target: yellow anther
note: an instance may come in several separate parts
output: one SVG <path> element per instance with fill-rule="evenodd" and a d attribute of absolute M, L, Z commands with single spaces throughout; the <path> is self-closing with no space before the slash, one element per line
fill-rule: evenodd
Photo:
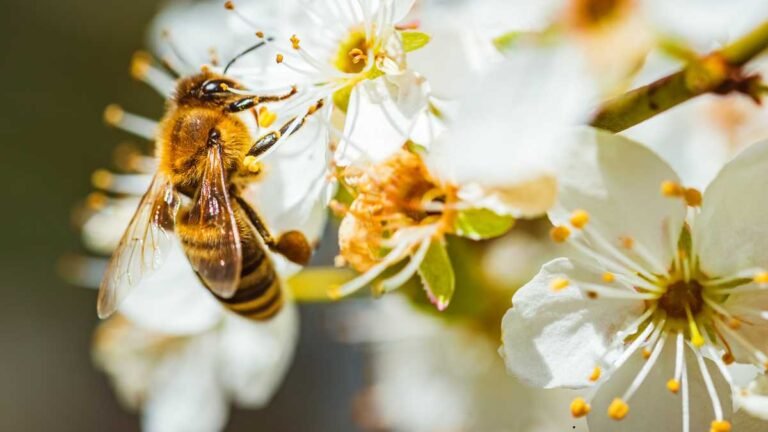
<path fill-rule="evenodd" d="M 550 288 L 554 291 L 560 291 L 564 289 L 569 286 L 570 283 L 568 279 L 563 277 L 559 277 L 552 280 L 550 284 Z"/>
<path fill-rule="evenodd" d="M 224 5 L 225 9 L 229 10 L 233 10 L 235 7 L 233 1 L 228 1 L 230 0 L 226 1 Z"/>
<path fill-rule="evenodd" d="M 768 272 L 760 272 L 755 275 L 753 279 L 754 282 L 760 284 L 768 284 Z"/>
<path fill-rule="evenodd" d="M 604 272 L 602 275 L 602 280 L 607 283 L 611 283 L 615 281 L 615 276 L 613 273 L 609 272 Z"/>
<path fill-rule="evenodd" d="M 150 66 L 151 62 L 151 56 L 147 53 L 143 51 L 138 51 L 134 53 L 131 61 L 130 72 L 132 77 L 136 79 L 142 79 L 145 75 Z"/>
<path fill-rule="evenodd" d="M 276 63 L 280 64 L 281 63 L 284 61 L 284 55 L 278 53 L 276 56 L 275 61 L 276 59 Z"/>
<path fill-rule="evenodd" d="M 361 49 L 357 48 L 354 48 L 350 50 L 348 54 L 354 64 L 358 64 L 362 61 L 366 61 L 367 60 L 367 56 Z"/>
<path fill-rule="evenodd" d="M 570 407 L 571 413 L 573 417 L 578 418 L 586 416 L 591 411 L 591 407 L 582 397 L 576 397 L 571 403 Z"/>
<path fill-rule="evenodd" d="M 108 170 L 100 169 L 93 172 L 91 179 L 93 186 L 99 189 L 107 189 L 111 184 L 113 179 L 112 175 Z"/>
<path fill-rule="evenodd" d="M 619 238 L 620 245 L 624 248 L 627 249 L 632 249 L 634 246 L 634 240 L 632 237 L 628 236 L 623 236 Z"/>
<path fill-rule="evenodd" d="M 259 38 L 264 38 L 264 33 L 262 31 L 258 31 L 254 34 Z"/>
<path fill-rule="evenodd" d="M 598 381 L 601 375 L 601 368 L 599 367 L 595 367 L 589 377 L 590 382 L 594 382 Z"/>
<path fill-rule="evenodd" d="M 666 386 L 669 391 L 674 394 L 678 394 L 680 387 L 680 382 L 675 379 L 671 379 L 667 381 Z"/>
<path fill-rule="evenodd" d="M 570 222 L 572 226 L 578 229 L 582 229 L 585 225 L 586 226 L 590 219 L 590 216 L 588 212 L 584 210 L 575 210 L 571 215 Z"/>
<path fill-rule="evenodd" d="M 567 240 L 570 235 L 570 231 L 567 227 L 563 226 L 554 226 L 550 231 L 550 236 L 552 240 L 558 243 L 561 243 Z"/>
<path fill-rule="evenodd" d="M 626 417 L 629 411 L 629 407 L 627 403 L 620 398 L 615 398 L 611 403 L 608 408 L 608 414 L 612 419 L 617 420 L 621 420 Z"/>
<path fill-rule="evenodd" d="M 647 348 L 643 348 L 642 353 L 642 357 L 646 360 L 648 360 L 649 359 L 651 355 L 651 351 Z"/>
<path fill-rule="evenodd" d="M 684 193 L 684 188 L 679 184 L 673 181 L 666 180 L 661 183 L 661 194 L 666 197 L 681 197 Z"/>
<path fill-rule="evenodd" d="M 711 427 L 710 432 L 730 432 L 732 429 L 731 423 L 729 421 L 723 420 L 716 420 L 711 422 Z"/>
<path fill-rule="evenodd" d="M 733 330 L 739 330 L 741 327 L 741 322 L 739 319 L 735 318 L 730 318 L 727 323 L 728 327 L 732 329 Z"/>
<path fill-rule="evenodd" d="M 270 127 L 274 123 L 277 118 L 277 114 L 269 110 L 266 106 L 261 106 L 258 113 L 259 126 L 266 128 Z"/>
<path fill-rule="evenodd" d="M 102 193 L 96 192 L 92 192 L 86 196 L 86 206 L 91 209 L 98 209 L 103 208 L 106 204 L 108 200 L 106 196 Z"/>
<path fill-rule="evenodd" d="M 290 39 L 293 49 L 298 50 L 300 47 L 300 39 L 294 34 L 293 34 Z"/>
<path fill-rule="evenodd" d="M 124 114 L 123 109 L 119 105 L 113 104 L 109 104 L 106 108 L 104 112 L 104 118 L 105 122 L 113 126 L 118 124 L 122 121 Z"/>
<path fill-rule="evenodd" d="M 701 206 L 702 200 L 702 195 L 700 191 L 694 188 L 686 188 L 684 192 L 684 198 L 688 206 L 697 207 Z"/>

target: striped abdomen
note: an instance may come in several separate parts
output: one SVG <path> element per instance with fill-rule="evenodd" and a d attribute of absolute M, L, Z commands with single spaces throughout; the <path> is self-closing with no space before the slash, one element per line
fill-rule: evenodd
<path fill-rule="evenodd" d="M 271 318 L 279 312 L 284 302 L 280 281 L 272 262 L 256 233 L 236 201 L 232 200 L 231 204 L 238 227 L 242 250 L 242 258 L 241 277 L 237 290 L 231 298 L 223 298 L 212 293 L 223 306 L 244 317 L 256 320 L 266 320 Z M 177 222 L 177 232 L 187 254 L 210 254 L 213 245 L 200 244 L 203 237 L 185 229 Z"/>

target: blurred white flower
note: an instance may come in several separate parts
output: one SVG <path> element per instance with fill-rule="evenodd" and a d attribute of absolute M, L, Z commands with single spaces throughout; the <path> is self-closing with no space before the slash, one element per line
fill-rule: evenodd
<path fill-rule="evenodd" d="M 504 344 L 502 351 L 510 371 L 530 383 L 546 387 L 581 387 L 600 382 L 591 407 L 583 400 L 574 400 L 573 415 L 588 414 L 591 430 L 636 430 L 640 424 L 668 430 L 727 430 L 731 410 L 729 378 L 725 365 L 735 361 L 766 367 L 765 289 L 768 278 L 763 242 L 761 201 L 754 199 L 768 184 L 761 167 L 768 157 L 768 142 L 755 144 L 726 165 L 702 196 L 696 189 L 682 187 L 676 173 L 645 147 L 617 136 L 592 130 L 583 132 L 580 143 L 564 152 L 558 205 L 550 213 L 555 241 L 567 241 L 579 255 L 578 259 L 559 258 L 543 266 L 539 274 L 513 296 L 513 306 L 503 320 Z"/>
<path fill-rule="evenodd" d="M 94 337 L 94 358 L 97 366 L 108 373 L 122 402 L 131 408 L 142 410 L 142 429 L 148 432 L 207 432 L 223 430 L 228 416 L 229 400 L 242 407 L 256 408 L 265 406 L 277 390 L 291 364 L 297 336 L 297 314 L 293 304 L 288 304 L 274 319 L 266 323 L 255 323 L 220 309 L 219 318 L 213 325 L 196 333 L 181 335 L 164 333 L 139 326 L 118 314 L 101 324 Z M 190 309 L 185 313 L 194 314 L 195 310 Z"/>

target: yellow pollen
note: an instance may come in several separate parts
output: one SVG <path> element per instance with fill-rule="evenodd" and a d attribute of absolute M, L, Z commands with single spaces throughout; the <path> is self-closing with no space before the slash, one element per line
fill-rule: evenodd
<path fill-rule="evenodd" d="M 634 245 L 634 240 L 632 237 L 628 236 L 624 236 L 619 238 L 620 243 L 623 248 L 628 249 L 632 249 Z"/>
<path fill-rule="evenodd" d="M 290 39 L 293 49 L 298 50 L 300 47 L 300 39 L 294 34 L 293 34 Z"/>
<path fill-rule="evenodd" d="M 646 360 L 648 360 L 649 359 L 651 355 L 651 351 L 647 348 L 643 348 L 642 353 L 642 357 Z"/>
<path fill-rule="evenodd" d="M 101 189 L 105 189 L 109 187 L 112 182 L 112 175 L 109 171 L 102 169 L 94 171 L 91 177 L 91 181 L 94 187 Z"/>
<path fill-rule="evenodd" d="M 607 283 L 612 283 L 614 280 L 615 282 L 615 277 L 613 273 L 609 272 L 604 272 L 602 275 L 602 280 Z"/>
<path fill-rule="evenodd" d="M 106 205 L 107 201 L 107 197 L 103 194 L 98 192 L 91 192 L 86 198 L 86 204 L 88 208 L 93 209 L 98 209 L 102 208 Z"/>
<path fill-rule="evenodd" d="M 575 228 L 580 229 L 584 228 L 590 220 L 590 216 L 588 212 L 584 210 L 576 210 L 571 214 L 570 222 Z"/>
<path fill-rule="evenodd" d="M 142 79 L 146 74 L 151 62 L 151 56 L 147 53 L 143 51 L 138 51 L 134 53 L 131 61 L 130 72 L 132 77 L 136 79 Z"/>
<path fill-rule="evenodd" d="M 683 196 L 684 188 L 679 184 L 673 181 L 667 181 L 669 180 L 661 182 L 661 194 L 666 197 L 679 197 Z"/>
<path fill-rule="evenodd" d="M 277 114 L 269 110 L 265 105 L 259 108 L 258 114 L 259 126 L 266 128 L 270 127 L 274 123 L 277 118 Z"/>
<path fill-rule="evenodd" d="M 608 408 L 608 416 L 615 420 L 621 420 L 626 417 L 629 411 L 629 407 L 627 403 L 620 398 L 615 398 L 611 403 Z"/>
<path fill-rule="evenodd" d="M 701 206 L 702 200 L 702 195 L 700 191 L 694 188 L 686 188 L 684 192 L 684 198 L 688 206 L 697 207 Z"/>
<path fill-rule="evenodd" d="M 667 381 L 666 386 L 669 391 L 674 394 L 678 394 L 680 387 L 680 382 L 675 379 L 671 379 Z"/>
<path fill-rule="evenodd" d="M 592 372 L 590 376 L 589 375 L 589 379 L 591 382 L 595 382 L 598 381 L 601 375 L 601 368 L 599 367 L 595 367 Z"/>
<path fill-rule="evenodd" d="M 554 226 L 550 231 L 550 236 L 552 240 L 558 243 L 564 242 L 570 235 L 570 231 L 567 227 L 563 226 Z"/>
<path fill-rule="evenodd" d="M 284 61 L 284 55 L 278 53 L 276 56 L 276 63 L 280 64 L 281 63 Z"/>
<path fill-rule="evenodd" d="M 560 291 L 564 289 L 569 286 L 570 281 L 566 278 L 560 277 L 561 278 L 556 278 L 551 282 L 550 287 L 553 291 Z"/>
<path fill-rule="evenodd" d="M 730 422 L 725 420 L 716 420 L 711 422 L 711 427 L 710 432 L 730 432 L 732 428 Z"/>
<path fill-rule="evenodd" d="M 768 272 L 761 272 L 757 274 L 756 274 L 753 279 L 754 282 L 760 284 L 768 284 Z"/>
<path fill-rule="evenodd" d="M 254 34 L 259 38 L 264 38 L 264 33 L 262 31 L 258 31 Z"/>
<path fill-rule="evenodd" d="M 109 104 L 106 108 L 104 112 L 104 119 L 106 123 L 113 126 L 118 124 L 122 121 L 124 114 L 123 109 L 119 105 L 113 104 Z"/>
<path fill-rule="evenodd" d="M 250 155 L 243 158 L 243 164 L 246 169 L 250 172 L 255 174 L 261 172 L 262 168 L 262 164 L 258 161 L 256 157 Z"/>
<path fill-rule="evenodd" d="M 734 330 L 739 330 L 741 327 L 741 322 L 739 319 L 735 318 L 731 318 L 727 323 L 728 327 Z"/>
<path fill-rule="evenodd" d="M 576 397 L 571 403 L 570 407 L 571 413 L 573 417 L 578 418 L 586 416 L 591 410 L 591 406 L 581 397 Z"/>

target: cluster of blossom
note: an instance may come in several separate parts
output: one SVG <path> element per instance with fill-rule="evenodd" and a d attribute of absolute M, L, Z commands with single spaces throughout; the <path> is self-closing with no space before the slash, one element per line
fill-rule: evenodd
<path fill-rule="evenodd" d="M 737 420 L 747 427 L 763 427 L 748 414 L 768 420 L 765 370 L 768 366 L 768 259 L 763 245 L 768 235 L 760 194 L 768 187 L 768 140 L 767 112 L 744 94 L 706 95 L 617 135 L 587 126 L 601 102 L 673 71 L 768 20 L 768 5 L 761 1 L 711 2 L 644 0 L 451 1 L 443 0 L 243 0 L 171 4 L 155 20 L 150 37 L 158 63 L 145 54 L 136 55 L 130 71 L 167 98 L 174 90 L 170 69 L 187 76 L 204 68 L 230 76 L 256 95 L 297 90 L 288 100 L 259 106 L 257 134 L 267 133 L 322 99 L 323 108 L 258 161 L 263 174 L 244 193 L 276 233 L 299 229 L 314 245 L 320 242 L 328 211 L 339 218 L 337 266 L 353 268 L 359 275 L 327 289 L 328 298 L 342 299 L 370 286 L 375 297 L 387 295 L 376 307 L 353 305 L 344 321 L 346 339 L 394 347 L 373 355 L 374 381 L 366 399 L 378 414 L 367 426 L 407 430 L 557 430 L 574 422 L 594 432 L 656 430 L 729 432 Z M 94 355 L 126 403 L 143 411 L 143 425 L 149 431 L 220 430 L 226 422 L 229 401 L 252 408 L 267 405 L 290 365 L 297 339 L 297 311 L 292 300 L 269 322 L 250 321 L 228 312 L 204 289 L 178 246 L 159 272 L 144 281 L 97 332 Z M 117 173 L 98 171 L 92 181 L 99 191 L 88 198 L 82 229 L 87 248 L 106 256 L 114 249 L 156 167 L 154 158 L 121 146 Z M 111 105 L 106 121 L 150 141 L 156 138 L 156 123 Z M 576 398 L 524 388 L 516 380 L 541 388 L 583 389 Z M 279 276 L 287 280 L 302 269 L 274 255 Z M 222 64 L 260 41 L 264 46 L 240 56 L 226 71 Z"/>

